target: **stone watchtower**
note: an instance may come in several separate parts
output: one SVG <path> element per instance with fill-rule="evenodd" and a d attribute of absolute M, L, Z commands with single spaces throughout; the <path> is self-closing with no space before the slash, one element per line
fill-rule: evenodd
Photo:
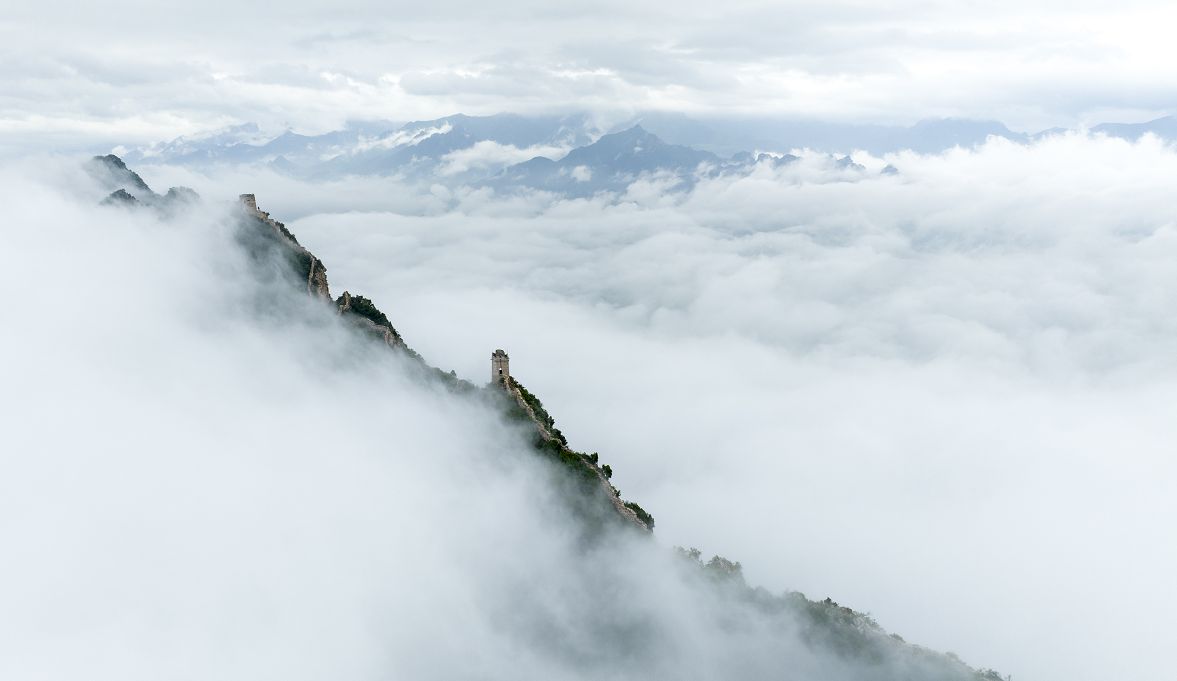
<path fill-rule="evenodd" d="M 253 194 L 240 194 L 239 200 L 244 207 L 251 212 L 258 212 L 255 195 Z"/>
<path fill-rule="evenodd" d="M 491 382 L 508 388 L 510 384 L 509 363 L 509 357 L 505 351 L 501 349 L 496 349 L 491 356 Z"/>

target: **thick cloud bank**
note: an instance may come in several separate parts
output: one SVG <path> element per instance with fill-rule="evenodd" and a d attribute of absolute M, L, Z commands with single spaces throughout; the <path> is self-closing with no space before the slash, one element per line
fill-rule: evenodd
<path fill-rule="evenodd" d="M 0 541 L 5 553 L 0 589 L 0 679 L 431 679 L 736 678 L 861 679 L 921 676 L 882 660 L 864 668 L 802 644 L 797 623 L 784 614 L 768 618 L 725 596 L 663 546 L 620 536 L 585 546 L 550 476 L 496 413 L 411 378 L 393 354 L 347 334 L 326 306 L 255 275 L 233 240 L 229 207 L 211 204 L 165 221 L 147 209 L 97 206 L 87 179 L 54 163 L 2 172 L 5 306 L 0 368 L 6 393 L 0 414 Z"/>
<path fill-rule="evenodd" d="M 1177 217 L 1172 200 L 1177 154 L 1151 138 L 1136 143 L 1067 135 L 1024 147 L 995 141 L 976 151 L 860 160 L 873 172 L 853 178 L 808 161 L 743 177 L 704 180 L 689 194 L 667 195 L 656 180 L 639 181 L 622 197 L 561 202 L 542 195 L 497 197 L 486 192 L 409 194 L 361 182 L 316 188 L 258 175 L 276 203 L 304 216 L 293 228 L 332 268 L 334 280 L 383 300 L 425 355 L 478 376 L 485 347 L 508 347 L 515 372 L 542 396 L 573 441 L 616 462 L 616 485 L 655 513 L 664 542 L 695 543 L 744 562 L 752 582 L 834 598 L 871 612 L 904 636 L 1031 679 L 1159 678 L 1168 666 L 1163 644 L 1177 608 L 1177 553 L 1167 538 L 1174 520 L 1174 433 Z M 901 170 L 897 177 L 872 174 L 887 161 Z M 336 207 L 315 216 L 315 202 Z"/>

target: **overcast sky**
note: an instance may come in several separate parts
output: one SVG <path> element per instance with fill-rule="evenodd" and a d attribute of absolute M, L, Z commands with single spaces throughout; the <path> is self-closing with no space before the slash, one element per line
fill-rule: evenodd
<path fill-rule="evenodd" d="M 50 2 L 9 3 L 0 17 L 0 140 L 4 146 L 62 144 L 98 137 L 113 143 L 152 141 L 244 121 L 308 131 L 332 128 L 351 118 L 408 120 L 460 113 L 580 109 L 606 113 L 659 109 L 709 114 L 765 114 L 833 120 L 909 123 L 927 117 L 955 116 L 999 119 L 1025 131 L 1109 120 L 1139 121 L 1177 109 L 1177 73 L 1168 50 L 1177 10 L 1171 3 L 1143 1 L 959 2 L 698 2 L 655 3 L 607 0 L 588 3 L 512 2 L 294 2 L 271 6 L 214 0 L 202 3 L 108 2 Z"/>

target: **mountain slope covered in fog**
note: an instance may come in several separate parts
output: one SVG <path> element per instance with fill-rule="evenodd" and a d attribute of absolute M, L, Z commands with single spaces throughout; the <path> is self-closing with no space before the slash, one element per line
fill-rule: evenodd
<path fill-rule="evenodd" d="M 673 674 L 684 678 L 713 678 L 716 673 L 744 678 L 990 681 L 1001 677 L 993 672 L 974 670 L 955 658 L 912 645 L 883 630 L 872 618 L 828 599 L 814 601 L 797 592 L 777 596 L 745 584 L 740 564 L 717 556 L 705 562 L 697 549 L 665 551 L 650 539 L 654 518 L 636 502 L 625 501 L 609 481 L 613 470 L 597 455 L 572 450 L 546 406 L 515 377 L 482 386 L 433 367 L 408 345 L 401 329 L 371 299 L 346 291 L 336 297 L 331 293 L 324 263 L 303 247 L 285 225 L 258 208 L 254 195 L 245 194 L 227 214 L 231 247 L 239 250 L 248 275 L 232 294 L 238 306 L 265 328 L 340 327 L 353 341 L 326 352 L 339 355 L 330 362 L 370 364 L 375 372 L 385 353 L 411 383 L 448 401 L 494 414 L 482 438 L 517 442 L 542 472 L 538 497 L 523 503 L 541 524 L 556 510 L 567 547 L 529 546 L 539 561 L 556 549 L 558 569 L 537 572 L 527 594 L 515 593 L 510 623 L 499 622 L 512 646 L 524 646 L 539 668 L 554 678 L 648 678 Z M 104 190 L 131 201 L 106 201 L 105 218 L 141 216 L 148 210 L 165 219 L 154 229 L 174 229 L 175 210 L 115 156 L 94 158 L 89 167 Z M 551 596 L 550 589 L 577 595 L 569 612 L 556 613 L 565 597 Z M 196 210 L 198 199 L 181 189 L 172 189 L 167 196 L 184 194 L 188 208 Z M 634 593 L 662 592 L 667 600 L 642 598 L 634 605 Z M 442 534 L 445 529 L 420 516 L 411 520 Z M 500 678 L 495 663 L 481 670 L 481 676 Z M 686 630 L 678 618 L 695 620 Z M 504 542 L 513 533 L 504 528 Z"/>

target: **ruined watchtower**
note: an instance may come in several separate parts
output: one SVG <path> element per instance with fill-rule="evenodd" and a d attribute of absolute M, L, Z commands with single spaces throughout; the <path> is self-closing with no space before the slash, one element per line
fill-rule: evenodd
<path fill-rule="evenodd" d="M 254 194 L 240 194 L 239 200 L 244 207 L 251 212 L 257 212 L 258 210 L 256 202 L 256 198 Z"/>
<path fill-rule="evenodd" d="M 491 382 L 505 387 L 510 385 L 509 361 L 509 357 L 505 351 L 501 349 L 496 349 L 491 356 Z"/>

